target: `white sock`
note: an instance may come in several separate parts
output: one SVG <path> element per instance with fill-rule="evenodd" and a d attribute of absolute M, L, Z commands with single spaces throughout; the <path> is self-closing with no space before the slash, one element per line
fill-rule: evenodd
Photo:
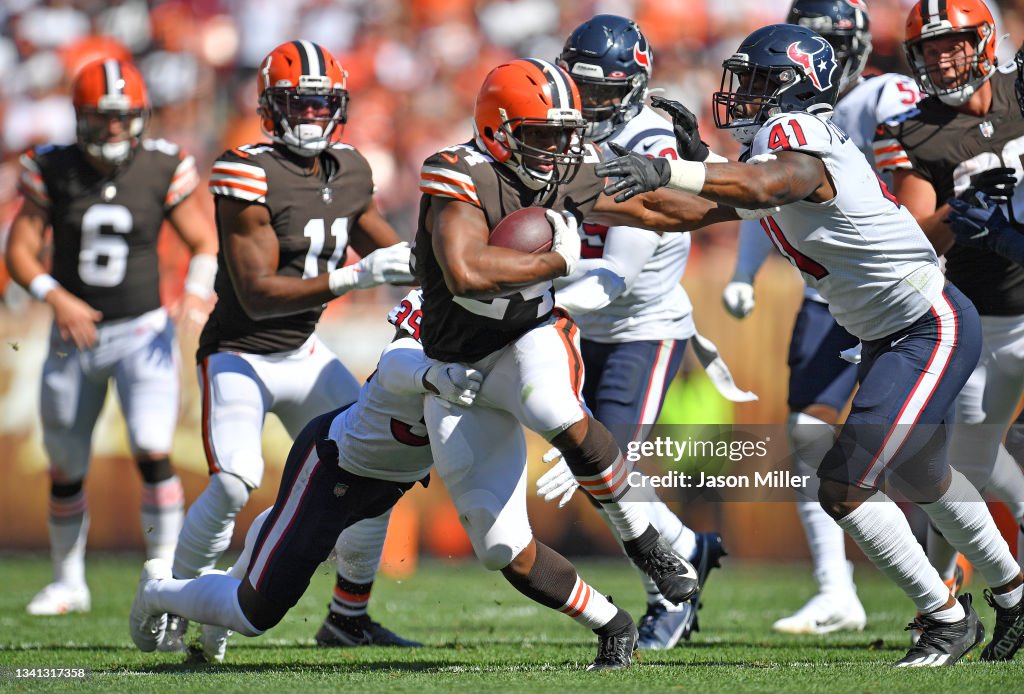
<path fill-rule="evenodd" d="M 379 567 L 391 513 L 390 511 L 377 517 L 362 520 L 346 528 L 339 536 L 335 547 L 338 571 L 351 581 L 361 583 L 373 582 Z"/>
<path fill-rule="evenodd" d="M 684 524 L 679 518 L 665 503 L 658 499 L 648 505 L 648 513 L 652 524 L 680 556 L 692 560 L 696 552 L 696 535 L 693 530 Z"/>
<path fill-rule="evenodd" d="M 232 537 L 235 517 L 248 500 L 250 490 L 240 478 L 229 473 L 221 472 L 212 475 L 208 486 L 189 508 L 180 534 L 174 556 L 173 575 L 179 578 L 192 578 L 211 570 L 229 545 Z"/>
<path fill-rule="evenodd" d="M 620 541 L 636 540 L 652 525 L 647 509 L 648 504 L 641 491 L 636 488 L 630 488 L 628 482 L 628 469 L 620 452 L 611 464 L 593 475 L 582 475 L 574 474 L 582 489 L 588 492 L 603 508 L 607 515 L 607 521 L 614 530 Z M 630 496 L 630 501 L 623 501 L 625 496 Z"/>
<path fill-rule="evenodd" d="M 605 625 L 618 613 L 617 608 L 603 595 L 584 581 L 577 575 L 575 585 L 568 600 L 559 611 L 573 618 L 576 622 L 589 629 L 593 630 Z"/>
<path fill-rule="evenodd" d="M 143 592 L 144 608 L 149 614 L 172 613 L 203 624 L 225 627 L 247 636 L 257 636 L 264 632 L 255 628 L 246 618 L 238 602 L 237 591 L 240 583 L 238 579 L 217 571 L 192 579 L 169 579 L 149 582 Z"/>
<path fill-rule="evenodd" d="M 84 490 L 70 497 L 58 497 L 50 496 L 48 525 L 54 582 L 73 587 L 82 587 L 86 586 L 84 558 L 89 524 L 88 508 Z"/>
<path fill-rule="evenodd" d="M 233 566 L 227 571 L 228 575 L 232 576 L 241 580 L 246 575 L 253 551 L 260 532 L 266 520 L 272 512 L 275 507 L 271 506 L 266 509 L 255 518 L 247 531 L 242 552 L 241 553 Z"/>
<path fill-rule="evenodd" d="M 949 599 L 949 591 L 933 567 L 929 564 L 924 551 L 915 538 L 903 512 L 883 494 L 877 493 L 844 517 L 838 520 L 838 524 L 850 535 L 879 570 L 902 589 L 922 614 L 928 614 L 943 607 Z"/>
<path fill-rule="evenodd" d="M 1024 585 L 1020 585 L 1014 589 L 1005 593 L 992 593 L 993 599 L 1000 607 L 1007 608 L 1013 607 L 1019 603 L 1024 595 Z"/>
<path fill-rule="evenodd" d="M 159 558 L 169 561 L 173 559 L 176 544 L 183 524 L 184 512 L 184 494 L 180 479 L 176 475 L 155 484 L 143 483 L 142 492 L 141 519 L 147 558 Z"/>
<path fill-rule="evenodd" d="M 1020 573 L 1020 568 L 998 530 L 986 505 L 979 493 L 962 474 L 954 468 L 950 468 L 952 478 L 950 486 L 940 499 L 930 504 L 920 504 L 937 528 L 951 545 L 965 555 L 990 586 L 998 587 L 1006 584 Z"/>
<path fill-rule="evenodd" d="M 954 601 L 954 604 L 948 608 L 943 608 L 931 613 L 927 614 L 928 617 L 937 621 L 944 623 L 953 623 L 958 622 L 965 618 L 966 613 L 962 606 L 958 601 Z"/>
<path fill-rule="evenodd" d="M 845 551 L 845 536 L 841 527 L 826 513 L 817 500 L 819 482 L 817 471 L 823 458 L 834 444 L 835 434 L 834 426 L 814 416 L 801 412 L 790 413 L 787 422 L 787 433 L 793 457 L 793 469 L 795 474 L 808 477 L 808 486 L 802 491 L 797 504 L 797 510 L 807 539 L 819 592 L 855 592 Z"/>
<path fill-rule="evenodd" d="M 936 529 L 933 525 L 929 524 L 927 533 L 927 554 L 930 562 L 936 569 L 944 581 L 948 581 L 954 577 L 957 564 L 958 553 Z"/>

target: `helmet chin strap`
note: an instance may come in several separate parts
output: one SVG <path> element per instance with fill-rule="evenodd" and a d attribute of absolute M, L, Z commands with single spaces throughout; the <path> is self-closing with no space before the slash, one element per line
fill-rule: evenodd
<path fill-rule="evenodd" d="M 97 159 L 113 164 L 121 164 L 128 160 L 132 152 L 132 143 L 126 140 L 117 142 L 97 144 L 91 143 L 85 145 L 85 149 L 87 153 Z"/>
<path fill-rule="evenodd" d="M 329 146 L 329 136 L 334 124 L 325 132 L 321 126 L 311 123 L 300 123 L 293 130 L 286 128 L 284 135 L 281 139 L 288 149 L 299 156 L 313 157 L 324 151 Z"/>

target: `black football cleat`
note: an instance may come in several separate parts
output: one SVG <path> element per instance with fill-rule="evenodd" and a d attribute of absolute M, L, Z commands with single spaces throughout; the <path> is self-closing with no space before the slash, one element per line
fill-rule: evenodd
<path fill-rule="evenodd" d="M 952 623 L 943 623 L 923 615 L 919 616 L 908 626 L 906 630 L 919 629 L 921 634 L 916 644 L 910 649 L 905 657 L 896 663 L 896 667 L 930 667 L 951 666 L 984 639 L 984 628 L 972 606 L 972 596 L 968 593 L 957 598 L 966 614 L 962 620 Z"/>
<path fill-rule="evenodd" d="M 984 594 L 986 602 L 994 609 L 996 616 L 996 622 L 993 632 L 992 641 L 982 650 L 981 661 L 1007 661 L 1011 660 L 1024 643 L 1024 598 L 1011 608 L 1003 608 L 996 603 L 990 591 L 985 589 Z"/>
<path fill-rule="evenodd" d="M 384 646 L 405 648 L 414 647 L 422 647 L 421 643 L 401 637 L 373 620 L 366 614 L 356 617 L 348 617 L 330 612 L 315 636 L 316 643 L 322 647 Z"/>
<path fill-rule="evenodd" d="M 697 570 L 670 547 L 652 526 L 640 538 L 623 543 L 628 556 L 637 567 L 653 580 L 659 591 L 668 602 L 677 605 L 696 594 L 700 586 Z"/>
<path fill-rule="evenodd" d="M 632 657 L 637 648 L 638 632 L 629 615 L 625 613 L 624 627 L 610 634 L 598 635 L 598 653 L 594 661 L 587 667 L 587 671 L 618 670 L 628 668 L 632 662 Z"/>

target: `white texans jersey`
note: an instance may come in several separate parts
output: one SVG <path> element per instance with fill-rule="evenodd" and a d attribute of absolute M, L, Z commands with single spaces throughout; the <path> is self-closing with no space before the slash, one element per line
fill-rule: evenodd
<path fill-rule="evenodd" d="M 897 73 L 887 73 L 867 78 L 860 78 L 854 87 L 840 97 L 831 119 L 846 133 L 872 166 L 876 165 L 874 155 L 873 140 L 879 125 L 913 108 L 923 96 L 913 78 Z M 748 220 L 741 224 L 740 269 L 753 276 L 771 249 L 770 240 L 764 235 L 757 220 Z M 805 289 L 805 297 L 820 302 L 824 301 L 819 292 L 808 285 Z M 887 184 L 891 181 L 891 176 L 882 175 Z"/>
<path fill-rule="evenodd" d="M 838 101 L 831 119 L 845 131 L 871 164 L 875 166 L 873 143 L 876 131 L 879 125 L 913 108 L 923 96 L 913 78 L 897 73 L 887 73 L 867 78 L 861 78 L 853 88 Z"/>
<path fill-rule="evenodd" d="M 376 370 L 363 386 L 355 403 L 339 414 L 331 424 L 329 438 L 338 444 L 340 466 L 347 471 L 366 477 L 398 482 L 412 482 L 425 478 L 433 462 L 426 428 L 423 422 L 423 388 L 420 384 L 420 374 L 433 363 L 423 352 L 419 339 L 422 292 L 417 288 L 389 313 L 389 321 L 408 335 L 392 342 L 383 351 Z"/>
<path fill-rule="evenodd" d="M 747 153 L 747 158 L 786 150 L 803 152 L 822 159 L 838 194 L 825 204 L 802 200 L 784 205 L 778 213 L 761 219 L 761 225 L 779 252 L 800 270 L 809 286 L 818 289 L 838 324 L 863 341 L 882 338 L 910 325 L 928 310 L 945 285 L 937 257 L 919 225 L 907 209 L 899 205 L 853 141 L 841 128 L 831 121 L 801 112 L 780 114 L 768 120 L 757 133 Z"/>
<path fill-rule="evenodd" d="M 555 285 L 567 288 L 556 292 L 556 303 L 562 306 L 562 294 L 566 296 L 567 308 L 580 329 L 583 339 L 606 343 L 689 338 L 695 333 L 691 301 L 680 283 L 687 262 L 691 240 L 689 232 L 660 234 L 642 229 L 624 226 L 609 227 L 584 222 L 580 229 L 582 239 L 581 260 L 572 276 Z M 643 155 L 677 159 L 676 143 L 670 122 L 646 106 L 613 136 L 600 144 L 604 158 L 615 158 L 608 145 L 612 142 Z"/>

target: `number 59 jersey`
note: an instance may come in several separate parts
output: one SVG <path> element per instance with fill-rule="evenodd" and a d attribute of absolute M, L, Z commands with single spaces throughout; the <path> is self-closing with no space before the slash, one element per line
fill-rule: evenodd
<path fill-rule="evenodd" d="M 914 217 L 888 191 L 855 143 L 833 122 L 805 113 L 783 113 L 768 120 L 757 133 L 746 158 L 789 150 L 803 152 L 822 160 L 837 192 L 833 199 L 820 203 L 803 200 L 784 205 L 779 212 L 760 221 L 778 251 L 801 271 L 809 285 L 820 291 L 836 321 L 850 333 L 863 340 L 879 339 L 902 329 L 927 312 L 943 288 L 944 280 L 934 251 Z"/>
<path fill-rule="evenodd" d="M 53 232 L 53 263 L 51 274 L 64 288 L 102 313 L 104 322 L 138 316 L 160 307 L 157 243 L 161 226 L 169 211 L 194 191 L 199 182 L 194 160 L 169 141 L 145 139 L 128 162 L 106 175 L 91 166 L 82 151 L 76 145 L 35 147 L 21 156 L 19 188 L 21 192 L 48 213 Z"/>
<path fill-rule="evenodd" d="M 230 199 L 267 207 L 278 246 L 277 275 L 308 279 L 328 272 L 344 265 L 350 230 L 371 201 L 374 188 L 370 166 L 358 151 L 348 145 L 336 145 L 320 155 L 321 176 L 308 174 L 285 152 L 271 144 L 251 144 L 224 152 L 213 165 L 209 186 L 215 200 Z M 251 318 L 243 309 L 227 268 L 225 237 L 233 231 L 223 228 L 218 214 L 218 233 L 220 237 L 219 266 L 215 287 L 218 301 L 201 335 L 197 357 L 200 361 L 211 353 L 225 351 L 264 354 L 293 350 L 302 346 L 314 330 L 324 307 L 319 306 L 291 314 L 259 320 Z"/>

